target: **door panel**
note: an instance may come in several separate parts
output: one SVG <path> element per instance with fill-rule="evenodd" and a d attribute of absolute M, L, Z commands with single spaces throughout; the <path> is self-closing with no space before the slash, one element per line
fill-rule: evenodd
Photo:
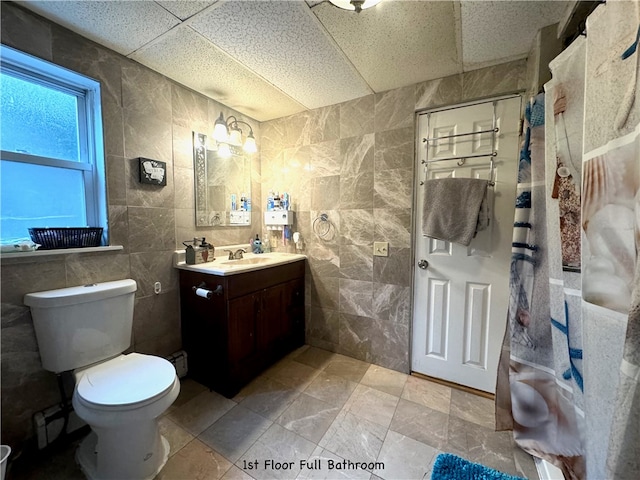
<path fill-rule="evenodd" d="M 449 319 L 449 281 L 441 279 L 429 278 L 429 305 L 428 316 L 429 320 L 428 343 L 429 347 L 427 351 L 430 356 L 437 357 L 446 360 L 447 338 Z"/>
<path fill-rule="evenodd" d="M 259 294 L 249 294 L 229 301 L 228 316 L 229 314 L 228 327 L 229 359 L 232 364 L 240 363 L 249 359 L 255 355 L 258 349 L 257 337 L 256 333 L 258 310 L 260 298 Z"/>
<path fill-rule="evenodd" d="M 261 348 L 268 350 L 277 350 L 278 342 L 284 335 L 286 326 L 283 324 L 286 320 L 284 304 L 285 286 L 282 284 L 263 290 L 261 304 L 260 321 L 258 329 Z M 270 306 L 267 309 L 266 305 Z"/>
<path fill-rule="evenodd" d="M 467 283 L 466 296 L 465 303 L 467 307 L 466 310 L 464 330 L 465 339 L 464 340 L 465 348 L 463 362 L 467 365 L 473 365 L 483 369 L 487 369 L 487 362 L 486 341 L 488 332 L 489 322 L 490 285 L 475 283 Z"/>
<path fill-rule="evenodd" d="M 494 392 L 498 359 L 507 316 L 509 271 L 511 251 L 511 239 L 515 199 L 518 152 L 518 128 L 520 109 L 520 97 L 506 99 L 419 115 L 419 150 L 415 200 L 416 216 L 415 244 L 416 262 L 427 260 L 428 268 L 415 268 L 414 285 L 412 370 L 488 392 Z M 468 247 L 422 236 L 421 223 L 425 185 L 420 185 L 421 180 L 450 177 L 458 178 L 468 177 L 494 180 L 496 184 L 487 191 L 491 218 L 489 227 L 476 235 Z M 453 156 L 489 154 L 497 151 L 492 171 L 490 157 L 445 160 Z M 459 136 L 464 133 L 492 130 L 494 123 L 500 130 L 495 136 L 490 132 Z M 424 165 L 423 160 L 431 161 L 445 159 Z M 444 140 L 437 137 L 459 135 Z M 422 138 L 435 138 L 427 143 Z"/>

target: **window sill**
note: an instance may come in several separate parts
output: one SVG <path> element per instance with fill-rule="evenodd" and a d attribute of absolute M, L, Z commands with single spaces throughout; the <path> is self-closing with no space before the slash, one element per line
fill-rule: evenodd
<path fill-rule="evenodd" d="M 36 257 L 82 253 L 117 251 L 123 250 L 123 246 L 119 245 L 112 246 L 87 247 L 79 248 L 74 248 L 50 250 L 42 250 L 19 252 L 4 253 L 0 254 L 0 258 L 4 259 L 17 258 Z"/>

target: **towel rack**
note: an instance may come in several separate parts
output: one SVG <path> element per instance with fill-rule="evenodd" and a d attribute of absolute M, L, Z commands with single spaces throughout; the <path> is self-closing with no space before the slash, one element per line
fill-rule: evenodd
<path fill-rule="evenodd" d="M 458 137 L 472 135 L 476 134 L 491 133 L 498 133 L 500 128 L 495 127 L 495 128 L 477 131 L 471 132 L 467 132 L 458 134 L 454 134 L 445 136 L 428 138 L 422 138 L 423 143 L 435 140 L 439 140 Z"/>
<path fill-rule="evenodd" d="M 495 149 L 496 135 L 500 130 L 497 126 L 496 109 L 497 101 L 493 101 L 493 109 L 492 128 L 478 131 L 447 135 L 446 136 L 425 138 L 422 139 L 423 143 L 428 143 L 432 141 L 486 133 L 492 133 L 491 140 L 491 149 L 490 153 L 455 156 L 434 159 L 432 160 L 423 159 L 421 162 L 427 169 L 429 164 L 444 161 L 459 160 L 456 165 L 461 166 L 465 164 L 467 159 L 489 157 L 490 161 L 490 168 L 488 186 L 495 186 L 494 175 L 494 159 L 497 155 L 497 151 Z M 420 185 L 424 185 L 424 181 L 420 181 Z M 428 153 L 428 145 L 427 147 L 427 155 Z"/>
<path fill-rule="evenodd" d="M 446 157 L 428 161 L 426 160 L 422 160 L 422 164 L 434 163 L 442 161 L 454 160 L 458 159 L 463 161 L 470 158 L 493 157 L 497 156 L 497 152 L 493 150 L 493 152 L 485 154 L 478 154 L 459 156 Z M 461 166 L 465 163 L 463 162 L 458 165 Z"/>

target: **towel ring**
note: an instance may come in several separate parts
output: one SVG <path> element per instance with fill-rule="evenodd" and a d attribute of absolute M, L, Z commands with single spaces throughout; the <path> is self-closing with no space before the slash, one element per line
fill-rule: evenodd
<path fill-rule="evenodd" d="M 312 225 L 312 228 L 315 234 L 323 238 L 327 236 L 331 228 L 331 223 L 328 219 L 328 215 L 326 213 L 322 213 L 322 214 L 315 218 Z"/>

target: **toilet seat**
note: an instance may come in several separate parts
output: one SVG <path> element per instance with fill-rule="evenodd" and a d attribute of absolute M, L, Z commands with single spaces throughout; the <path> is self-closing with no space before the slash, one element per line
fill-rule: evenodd
<path fill-rule="evenodd" d="M 79 372 L 80 377 L 76 386 L 76 396 L 78 401 L 89 408 L 100 410 L 125 410 L 136 409 L 154 402 L 169 392 L 173 387 L 177 377 L 174 366 L 168 361 L 160 357 L 133 353 L 126 355 L 122 355 Z"/>

